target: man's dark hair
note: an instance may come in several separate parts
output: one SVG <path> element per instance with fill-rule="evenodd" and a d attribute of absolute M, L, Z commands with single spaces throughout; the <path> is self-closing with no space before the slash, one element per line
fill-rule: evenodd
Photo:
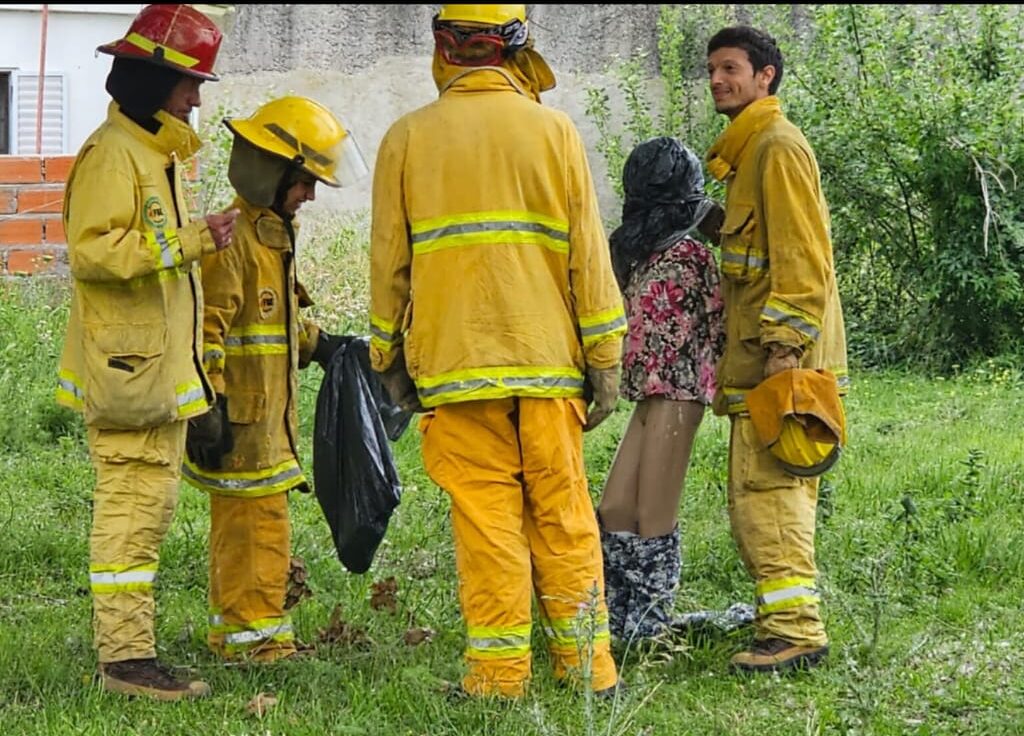
<path fill-rule="evenodd" d="M 709 40 L 707 47 L 707 55 L 721 48 L 741 48 L 746 52 L 755 73 L 770 65 L 775 68 L 775 75 L 769 86 L 769 94 L 775 94 L 783 78 L 783 56 L 774 38 L 767 33 L 749 26 L 740 26 L 724 27 Z"/>

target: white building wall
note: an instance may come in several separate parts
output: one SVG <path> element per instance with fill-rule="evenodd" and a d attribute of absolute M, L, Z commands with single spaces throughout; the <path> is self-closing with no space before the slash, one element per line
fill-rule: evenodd
<path fill-rule="evenodd" d="M 110 4 L 48 5 L 45 74 L 64 74 L 66 143 L 65 153 L 75 153 L 85 139 L 105 118 L 109 97 L 103 88 L 113 57 L 95 52 L 96 47 L 121 37 L 143 4 L 114 5 Z M 37 75 L 39 70 L 42 27 L 42 5 L 24 5 L 0 4 L 0 71 L 22 72 Z M 34 154 L 35 150 L 18 150 L 16 136 L 12 153 L 29 155 Z M 18 117 L 12 98 L 11 118 L 16 122 Z M 30 116 L 35 120 L 35 110 Z"/>

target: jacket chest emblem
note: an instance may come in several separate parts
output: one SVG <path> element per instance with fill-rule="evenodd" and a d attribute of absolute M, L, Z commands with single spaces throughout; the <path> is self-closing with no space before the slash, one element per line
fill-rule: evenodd
<path fill-rule="evenodd" d="M 259 311 L 261 319 L 266 319 L 276 311 L 279 298 L 277 292 L 273 289 L 268 287 L 260 290 L 258 299 Z"/>
<path fill-rule="evenodd" d="M 163 229 L 167 223 L 167 218 L 166 211 L 159 197 L 154 195 L 148 198 L 145 202 L 142 212 L 143 218 L 147 225 L 156 230 Z"/>

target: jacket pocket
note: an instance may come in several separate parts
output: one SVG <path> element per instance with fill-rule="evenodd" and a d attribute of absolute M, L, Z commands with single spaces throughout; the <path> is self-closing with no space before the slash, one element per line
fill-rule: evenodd
<path fill-rule="evenodd" d="M 721 254 L 723 275 L 737 283 L 747 283 L 753 280 L 764 271 L 768 258 L 755 247 L 754 237 L 757 227 L 753 205 L 745 204 L 736 204 L 728 209 L 721 230 Z"/>
<path fill-rule="evenodd" d="M 136 429 L 156 426 L 178 420 L 174 378 L 167 375 L 164 354 L 166 327 L 161 324 L 94 324 L 83 326 L 83 353 L 85 372 L 84 416 L 86 423 L 97 427 L 116 429 Z"/>
<path fill-rule="evenodd" d="M 257 423 L 263 420 L 266 412 L 266 396 L 260 392 L 235 391 L 228 394 L 228 413 L 230 423 L 243 425 Z"/>

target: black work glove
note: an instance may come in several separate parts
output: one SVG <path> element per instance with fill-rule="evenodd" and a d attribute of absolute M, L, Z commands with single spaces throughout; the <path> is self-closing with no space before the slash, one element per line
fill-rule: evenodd
<path fill-rule="evenodd" d="M 227 399 L 225 395 L 217 394 L 215 404 L 207 413 L 190 419 L 186 441 L 186 449 L 188 456 L 196 465 L 209 470 L 221 470 L 223 457 L 234 449 L 233 437 L 227 409 Z"/>
<path fill-rule="evenodd" d="M 316 362 L 326 371 L 334 354 L 341 348 L 346 345 L 351 338 L 344 336 L 332 335 L 320 329 L 318 337 L 317 344 L 310 359 Z"/>
<path fill-rule="evenodd" d="M 424 412 L 425 408 L 421 405 L 416 387 L 408 373 L 406 366 L 403 349 L 399 348 L 390 367 L 379 374 L 380 382 L 385 388 L 393 403 L 403 410 L 409 412 Z"/>

